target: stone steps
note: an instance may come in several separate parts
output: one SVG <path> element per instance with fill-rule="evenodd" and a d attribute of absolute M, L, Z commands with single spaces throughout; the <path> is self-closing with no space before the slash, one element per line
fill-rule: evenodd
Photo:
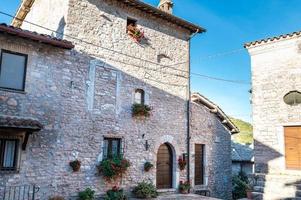
<path fill-rule="evenodd" d="M 266 199 L 269 200 L 280 199 L 285 200 L 283 199 L 292 200 L 301 200 L 301 177 L 300 175 L 282 174 L 267 174 L 269 175 L 261 174 L 257 174 L 253 177 L 255 177 L 256 183 L 254 186 L 253 199 L 258 200 Z"/>

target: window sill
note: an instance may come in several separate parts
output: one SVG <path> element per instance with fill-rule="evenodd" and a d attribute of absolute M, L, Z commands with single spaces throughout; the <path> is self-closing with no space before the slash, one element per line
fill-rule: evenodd
<path fill-rule="evenodd" d="M 1 88 L 0 86 L 0 91 L 10 92 L 13 93 L 26 94 L 26 92 L 21 90 L 17 90 L 11 89 Z"/>

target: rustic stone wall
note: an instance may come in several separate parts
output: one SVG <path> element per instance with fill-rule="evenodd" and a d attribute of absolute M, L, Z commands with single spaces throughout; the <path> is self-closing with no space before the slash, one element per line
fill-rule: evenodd
<path fill-rule="evenodd" d="M 75 45 L 75 50 L 68 51 L 12 38 L 7 39 L 3 37 L 1 44 L 4 49 L 25 53 L 29 55 L 25 93 L 16 93 L 0 91 L 1 113 L 12 115 L 37 117 L 45 125 L 45 129 L 30 138 L 27 150 L 22 153 L 21 171 L 17 174 L 0 176 L 8 185 L 34 183 L 42 187 L 38 197 L 43 200 L 52 195 L 75 196 L 78 192 L 90 186 L 98 194 L 102 194 L 113 185 L 117 184 L 129 190 L 138 182 L 145 180 L 156 183 L 156 168 L 147 173 L 143 171 L 143 165 L 147 160 L 156 165 L 158 147 L 164 143 L 170 144 L 173 151 L 173 188 L 177 188 L 179 180 L 186 180 L 186 170 L 180 171 L 177 165 L 177 158 L 186 152 L 186 106 L 188 91 L 188 31 L 113 0 L 72 0 L 68 1 L 68 8 L 61 0 L 52 5 L 50 21 L 45 20 L 44 10 L 49 11 L 49 2 L 42 0 L 38 0 L 26 20 L 54 28 L 59 25 L 63 15 L 66 21 L 64 38 L 72 41 Z M 230 199 L 229 193 L 231 168 L 230 149 L 230 135 L 213 115 L 204 109 L 196 107 L 198 117 L 193 118 L 193 143 L 208 143 L 208 179 L 208 185 L 215 196 Z M 121 180 L 108 185 L 97 173 L 96 166 L 102 158 L 103 137 L 121 137 L 125 156 L 133 164 Z M 139 88 L 146 92 L 146 103 L 152 107 L 151 116 L 144 119 L 132 118 L 131 107 L 134 101 L 134 91 Z M 137 19 L 138 26 L 144 30 L 147 39 L 140 44 L 135 43 L 126 33 L 126 17 Z M 82 161 L 81 172 L 72 173 L 68 163 L 76 158 Z M 23 27 L 38 31 L 34 26 L 27 26 L 24 23 Z M 145 147 L 146 140 L 151 145 L 148 151 Z M 193 180 L 193 164 L 190 178 Z M 56 6 L 62 3 L 62 7 Z"/>
<path fill-rule="evenodd" d="M 191 152 L 191 173 L 194 177 L 195 149 L 195 144 L 205 144 L 205 185 L 201 186 L 196 186 L 196 189 L 201 188 L 208 187 L 211 191 L 213 197 L 224 199 L 232 199 L 231 188 L 232 179 L 231 164 L 232 164 L 231 157 L 231 135 L 229 131 L 225 129 L 225 128 L 213 112 L 212 114 L 208 108 L 200 104 L 192 103 L 192 109 Z M 193 184 L 195 179 L 192 179 Z"/>
<path fill-rule="evenodd" d="M 300 62 L 301 55 L 298 49 L 298 45 L 301 41 L 300 37 L 274 42 L 265 45 L 261 45 L 255 48 L 250 48 L 249 51 L 251 55 L 252 69 L 252 85 L 253 93 L 252 97 L 253 111 L 254 137 L 256 144 L 255 153 L 256 171 L 261 172 L 274 172 L 285 171 L 284 148 L 284 132 L 283 127 L 287 125 L 300 125 L 301 117 L 300 112 L 301 108 L 300 105 L 294 106 L 287 105 L 283 100 L 283 97 L 289 92 L 295 90 L 301 90 L 300 72 L 301 60 Z"/>
<path fill-rule="evenodd" d="M 253 93 L 252 97 L 253 111 L 253 131 L 255 146 L 254 152 L 255 154 L 255 172 L 260 173 L 270 174 L 274 176 L 282 174 L 288 176 L 269 178 L 261 186 L 265 188 L 265 199 L 269 199 L 289 197 L 295 195 L 296 188 L 286 190 L 286 188 L 291 186 L 285 185 L 294 180 L 296 181 L 301 180 L 300 171 L 286 170 L 285 159 L 284 126 L 301 126 L 301 105 L 292 106 L 288 105 L 284 102 L 283 97 L 289 92 L 295 90 L 301 91 L 301 61 L 300 46 L 301 40 L 300 36 L 294 36 L 293 38 L 283 39 L 279 41 L 276 40 L 267 44 L 258 45 L 255 47 L 250 47 L 248 50 L 251 56 L 252 70 L 252 87 Z M 282 189 L 277 191 L 275 189 L 275 179 L 280 184 Z"/>

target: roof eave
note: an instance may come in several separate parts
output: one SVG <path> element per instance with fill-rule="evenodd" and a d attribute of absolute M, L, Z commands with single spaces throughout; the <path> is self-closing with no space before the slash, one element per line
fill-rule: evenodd
<path fill-rule="evenodd" d="M 212 112 L 216 114 L 220 119 L 222 124 L 227 127 L 227 128 L 232 135 L 235 134 L 239 133 L 240 131 L 227 115 L 215 104 L 208 99 L 206 98 L 202 95 L 198 93 L 193 93 L 192 96 L 192 102 L 199 102 L 206 106 Z"/>
<path fill-rule="evenodd" d="M 23 0 L 18 9 L 15 15 L 15 19 L 14 17 L 11 23 L 12 26 L 20 28 L 28 13 L 29 13 L 32 6 L 35 0 Z"/>

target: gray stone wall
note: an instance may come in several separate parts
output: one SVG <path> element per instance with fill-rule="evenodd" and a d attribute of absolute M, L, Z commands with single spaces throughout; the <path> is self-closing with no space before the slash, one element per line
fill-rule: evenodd
<path fill-rule="evenodd" d="M 255 167 L 255 173 L 266 173 L 265 181 L 259 185 L 264 188 L 263 199 L 278 199 L 282 198 L 295 197 L 297 193 L 294 183 L 301 180 L 300 171 L 296 170 L 287 170 L 285 164 L 285 153 L 284 130 L 285 126 L 301 126 L 301 105 L 292 106 L 288 105 L 284 102 L 283 97 L 289 92 L 295 90 L 301 91 L 301 61 L 300 46 L 301 40 L 300 36 L 293 36 L 295 37 L 272 41 L 266 44 L 264 43 L 248 49 L 251 57 L 252 71 L 252 87 L 253 93 L 252 97 L 253 111 L 253 124 Z"/>
<path fill-rule="evenodd" d="M 173 153 L 173 188 L 177 188 L 179 180 L 186 180 L 186 170 L 180 171 L 177 164 L 178 157 L 186 153 L 186 104 L 188 92 L 188 31 L 112 0 L 96 0 L 68 1 L 68 5 L 59 1 L 52 5 L 50 21 L 45 20 L 44 12 L 49 11 L 48 1 L 38 0 L 31 10 L 36 11 L 28 15 L 26 20 L 54 28 L 60 24 L 60 20 L 64 17 L 66 23 L 64 27 L 65 39 L 73 41 L 76 49 L 69 51 L 14 39 L 2 37 L 1 46 L 5 49 L 29 54 L 25 93 L 16 93 L 0 91 L 2 114 L 37 117 L 45 125 L 45 129 L 30 138 L 27 150 L 22 153 L 21 171 L 17 174 L 1 175 L 2 182 L 11 185 L 33 183 L 40 185 L 39 198 L 43 200 L 54 194 L 66 196 L 73 196 L 87 187 L 91 187 L 98 194 L 102 194 L 116 184 L 129 190 L 138 182 L 145 180 L 156 183 L 156 168 L 147 173 L 143 171 L 143 165 L 147 160 L 156 165 L 158 147 L 164 143 L 170 143 Z M 191 153 L 194 152 L 194 143 L 203 143 L 207 145 L 207 184 L 215 196 L 230 199 L 231 175 L 231 152 L 230 135 L 212 113 L 201 107 L 194 107 L 193 112 L 197 113 L 193 118 Z M 97 174 L 96 166 L 102 158 L 103 137 L 121 137 L 125 157 L 130 160 L 132 165 L 122 179 L 112 184 L 105 183 L 101 176 Z M 145 119 L 132 118 L 131 107 L 134 101 L 134 91 L 139 88 L 146 92 L 146 103 L 152 107 L 151 116 Z M 138 19 L 138 26 L 144 30 L 147 40 L 137 45 L 126 33 L 126 17 Z M 79 173 L 72 173 L 68 162 L 75 159 L 82 160 L 82 167 Z M 24 23 L 23 27 L 38 31 L 34 26 L 27 26 Z M 150 145 L 149 151 L 145 149 L 146 140 Z M 193 181 L 194 172 L 192 163 L 191 178 Z M 54 6 L 62 3 L 62 7 Z"/>
<path fill-rule="evenodd" d="M 191 173 L 193 176 L 195 172 L 194 170 L 195 160 L 194 162 L 195 154 L 195 144 L 205 144 L 205 185 L 201 186 L 196 186 L 196 188 L 201 188 L 208 187 L 211 191 L 213 197 L 224 199 L 232 199 L 231 188 L 232 179 L 231 164 L 231 136 L 230 132 L 226 130 L 214 113 L 211 113 L 209 109 L 205 106 L 193 103 L 192 106 L 192 126 L 191 135 Z M 193 184 L 195 179 L 192 179 Z"/>
<path fill-rule="evenodd" d="M 300 113 L 301 109 L 300 105 L 294 106 L 287 105 L 284 101 L 283 98 L 288 92 L 301 89 L 300 75 L 301 57 L 300 51 L 298 46 L 301 41 L 301 37 L 294 37 L 296 38 L 276 42 L 272 42 L 268 44 L 249 49 L 252 65 L 252 85 L 253 93 L 252 97 L 253 111 L 254 136 L 255 142 L 255 152 L 256 172 L 274 172 L 285 171 L 284 144 L 284 132 L 283 127 L 289 125 L 295 125 L 297 126 L 301 124 L 301 117 Z"/>

